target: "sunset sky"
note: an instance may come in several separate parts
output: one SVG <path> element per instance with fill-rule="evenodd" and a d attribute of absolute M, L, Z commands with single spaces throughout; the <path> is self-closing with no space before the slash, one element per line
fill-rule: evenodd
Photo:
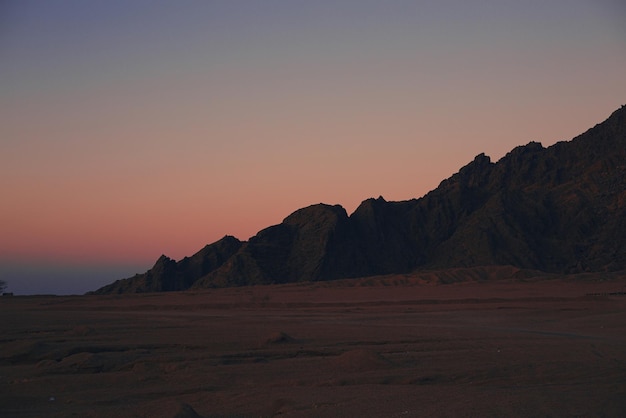
<path fill-rule="evenodd" d="M 535 140 L 546 146 L 570 139 L 603 120 L 626 101 L 626 4 L 621 0 L 584 0 L 282 1 L 17 0 L 0 2 L 0 276 L 14 293 L 82 293 L 148 269 L 162 253 L 178 260 L 229 234 L 245 240 L 302 207 L 317 203 L 342 204 L 350 214 L 365 198 L 382 196 L 388 200 L 404 200 L 423 196 L 483 151 L 495 162 L 513 148 Z"/>

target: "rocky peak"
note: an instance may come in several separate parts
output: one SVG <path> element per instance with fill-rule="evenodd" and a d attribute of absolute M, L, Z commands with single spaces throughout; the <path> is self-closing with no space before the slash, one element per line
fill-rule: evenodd
<path fill-rule="evenodd" d="M 299 226 L 303 226 L 311 223 L 322 224 L 330 222 L 335 223 L 341 219 L 347 219 L 348 217 L 346 210 L 340 205 L 331 205 L 320 203 L 303 208 L 296 211 L 284 219 L 283 223 L 288 225 Z"/>
<path fill-rule="evenodd" d="M 477 155 L 472 162 L 461 169 L 458 174 L 458 180 L 465 186 L 471 188 L 481 187 L 488 182 L 493 165 L 490 158 L 483 153 Z"/>

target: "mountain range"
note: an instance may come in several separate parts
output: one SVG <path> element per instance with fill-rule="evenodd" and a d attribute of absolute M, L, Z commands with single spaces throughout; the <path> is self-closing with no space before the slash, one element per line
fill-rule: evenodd
<path fill-rule="evenodd" d="M 571 140 L 560 142 L 546 148 L 536 141 L 515 148 L 495 163 L 485 154 L 481 154 L 422 198 L 393 202 L 380 198 L 366 200 L 350 215 L 339 205 L 317 204 L 297 210 L 278 224 L 262 230 L 245 242 L 229 235 L 178 262 L 162 255 L 149 271 L 105 286 L 91 293 L 100 294 L 171 291 L 202 288 L 341 279 L 449 268 L 502 265 L 554 273 L 600 272 L 626 269 L 626 106 L 622 106 L 606 120 Z"/>

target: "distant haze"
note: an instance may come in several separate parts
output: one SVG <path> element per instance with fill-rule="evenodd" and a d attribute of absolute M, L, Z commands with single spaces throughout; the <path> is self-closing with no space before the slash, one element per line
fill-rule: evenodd
<path fill-rule="evenodd" d="M 2 2 L 0 12 L 0 276 L 15 293 L 80 293 L 148 269 L 162 253 L 176 260 L 229 233 L 244 241 L 264 227 L 278 223 L 295 209 L 316 203 L 342 204 L 350 214 L 364 198 L 382 196 L 389 200 L 403 200 L 422 196 L 483 151 L 495 161 L 516 146 L 539 140 L 545 146 L 574 137 L 605 118 L 626 101 L 626 5 L 620 0 L 561 0 L 548 2 L 376 1 L 132 1 L 34 1 Z"/>
<path fill-rule="evenodd" d="M 0 266 L 0 276 L 8 283 L 8 291 L 18 295 L 41 294 L 57 294 L 61 295 L 80 294 L 93 290 L 94 286 L 101 286 L 119 278 L 130 276 L 136 273 L 145 271 L 146 265 L 134 265 L 115 263 L 91 263 L 82 265 L 75 262 L 56 263 L 52 262 L 40 262 L 36 261 L 29 263 L 17 263 L 3 262 Z"/>

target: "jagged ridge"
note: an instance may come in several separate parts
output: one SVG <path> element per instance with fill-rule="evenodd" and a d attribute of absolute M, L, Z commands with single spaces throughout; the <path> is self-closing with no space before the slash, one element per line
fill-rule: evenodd
<path fill-rule="evenodd" d="M 488 265 L 506 265 L 549 272 L 615 271 L 626 268 L 626 107 L 622 106 L 605 121 L 568 142 L 560 142 L 546 149 L 536 141 L 514 149 L 495 164 L 483 153 L 422 198 L 399 202 L 387 202 L 382 198 L 365 200 L 350 217 L 341 206 L 320 204 L 301 209 L 288 216 L 281 224 L 264 229 L 246 243 L 229 236 L 178 262 L 162 256 L 149 272 L 102 287 L 96 293 L 142 292 L 348 278 L 395 273 L 404 273 L 419 269 L 434 269 Z"/>

